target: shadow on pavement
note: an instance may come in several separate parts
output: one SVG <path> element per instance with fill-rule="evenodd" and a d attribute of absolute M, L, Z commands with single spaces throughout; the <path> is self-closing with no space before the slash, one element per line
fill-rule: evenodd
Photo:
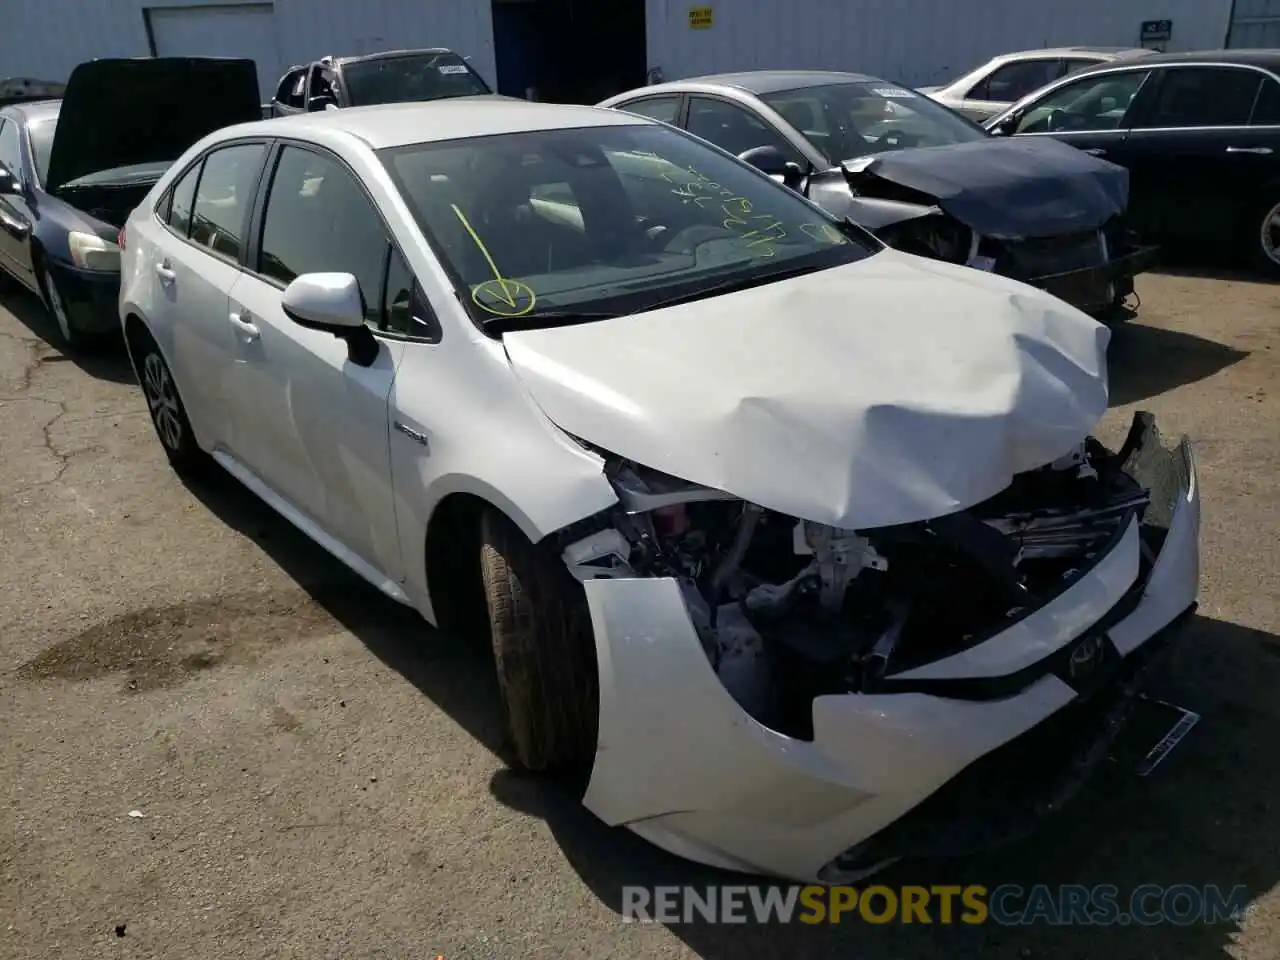
<path fill-rule="evenodd" d="M 1116 406 L 1137 402 L 1156 396 L 1176 387 L 1205 379 L 1245 358 L 1249 353 L 1192 334 L 1134 323 L 1126 323 L 1114 330 L 1108 353 L 1111 405 Z"/>
<path fill-rule="evenodd" d="M 1224 896 L 1239 884 L 1253 900 L 1280 881 L 1280 775 L 1271 760 L 1279 710 L 1272 693 L 1280 679 L 1280 638 L 1202 616 L 1189 624 L 1165 667 L 1156 675 L 1152 692 L 1201 713 L 1203 720 L 1147 779 L 1113 761 L 1079 798 L 1027 840 L 999 851 L 960 860 L 901 863 L 867 882 L 891 887 L 980 884 L 990 889 L 1003 885 L 1115 884 L 1122 910 L 1129 896 L 1143 884 L 1219 886 Z M 717 960 L 751 956 L 858 958 L 947 957 L 1073 958 L 1101 956 L 1179 957 L 1183 960 L 1227 960 L 1238 924 L 1062 926 L 939 925 L 889 923 L 875 926 L 852 916 L 837 926 L 672 924 L 669 929 L 700 957 Z M 581 807 L 573 793 L 501 771 L 490 784 L 495 797 L 511 807 L 544 818 L 577 872 L 606 906 L 621 914 L 623 884 L 695 886 L 764 882 L 690 864 L 664 854 L 623 830 L 607 828 Z"/>
<path fill-rule="evenodd" d="M 92 351 L 69 352 L 64 346 L 54 321 L 49 317 L 42 302 L 34 295 L 6 277 L 0 291 L 0 305 L 46 344 L 40 355 L 40 363 L 65 361 L 73 363 L 90 376 L 111 382 L 132 384 L 137 381 L 124 347 L 122 337 L 111 337 Z"/>
<path fill-rule="evenodd" d="M 209 476 L 186 481 L 187 490 L 224 523 L 254 541 L 279 567 L 346 629 L 359 639 L 377 658 L 405 678 L 491 752 L 503 756 L 505 728 L 493 660 L 487 644 L 436 632 L 416 611 L 395 602 L 364 581 L 227 474 L 216 468 Z"/>

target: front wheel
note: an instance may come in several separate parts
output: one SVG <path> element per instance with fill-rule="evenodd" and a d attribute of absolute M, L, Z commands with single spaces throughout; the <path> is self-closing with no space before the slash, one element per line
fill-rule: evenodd
<path fill-rule="evenodd" d="M 44 266 L 39 265 L 36 272 L 37 281 L 43 296 L 47 312 L 56 325 L 66 347 L 73 350 L 81 349 L 85 344 L 85 338 L 72 324 L 65 300 L 54 277 Z"/>
<path fill-rule="evenodd" d="M 1272 194 L 1256 206 L 1254 214 L 1249 218 L 1251 258 L 1256 268 L 1269 278 L 1280 279 L 1280 195 Z"/>
<path fill-rule="evenodd" d="M 584 592 L 557 554 L 529 541 L 504 514 L 487 509 L 481 519 L 481 564 L 499 684 L 516 759 L 523 768 L 533 771 L 567 770 L 586 766 L 594 756 L 598 726 L 598 675 L 594 645 Z"/>

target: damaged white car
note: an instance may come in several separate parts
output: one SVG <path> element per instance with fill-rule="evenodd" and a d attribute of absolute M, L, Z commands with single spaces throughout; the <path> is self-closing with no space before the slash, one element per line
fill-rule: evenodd
<path fill-rule="evenodd" d="M 383 592 L 446 628 L 478 628 L 491 635 L 516 759 L 529 769 L 589 768 L 586 807 L 677 854 L 709 864 L 809 881 L 845 882 L 898 857 L 966 847 L 993 819 L 1009 832 L 1060 801 L 1104 749 L 1150 655 L 1196 604 L 1200 501 L 1189 444 L 1166 447 L 1143 415 L 1121 450 L 1109 451 L 1088 435 L 1107 407 L 1106 328 L 1052 296 L 1015 281 L 894 251 L 740 162 L 671 127 L 614 111 L 520 102 L 443 102 L 336 111 L 228 128 L 206 139 L 173 168 L 126 224 L 121 314 L 128 346 L 166 454 L 183 471 L 214 460 Z"/>

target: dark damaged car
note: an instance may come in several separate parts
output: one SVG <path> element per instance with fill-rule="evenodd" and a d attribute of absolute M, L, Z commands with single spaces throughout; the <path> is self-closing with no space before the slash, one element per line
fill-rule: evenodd
<path fill-rule="evenodd" d="M 259 118 L 260 108 L 256 69 L 252 60 L 202 58 L 95 59 L 74 69 L 61 98 L 21 103 L 0 108 L 0 269 L 40 296 L 68 346 L 85 347 L 118 330 L 117 302 L 120 282 L 119 231 L 131 211 L 177 158 L 193 143 L 220 127 Z"/>
<path fill-rule="evenodd" d="M 600 104 L 672 123 L 735 154 L 802 193 L 836 216 L 849 218 L 896 249 L 997 273 L 1044 289 L 1101 319 L 1123 319 L 1135 276 L 1153 265 L 1156 250 L 1139 244 L 1127 223 L 1128 175 L 1124 169 L 1045 138 L 1020 142 L 1000 139 L 919 93 L 865 75 L 811 71 L 763 71 L 712 76 L 656 85 L 618 95 Z"/>

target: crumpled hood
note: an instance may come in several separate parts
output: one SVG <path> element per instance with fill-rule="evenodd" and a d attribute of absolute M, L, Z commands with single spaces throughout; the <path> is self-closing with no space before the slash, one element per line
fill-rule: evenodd
<path fill-rule="evenodd" d="M 1053 236 L 1095 229 L 1127 208 L 1129 189 L 1128 170 L 1048 137 L 994 137 L 964 144 L 893 151 L 845 162 L 843 166 L 854 190 L 877 178 L 929 195 L 947 213 L 983 235 L 1001 239 L 1022 239 Z"/>
<path fill-rule="evenodd" d="M 513 368 L 545 415 L 568 433 L 642 465 L 726 492 L 787 515 L 851 529 L 866 529 L 938 517 L 982 502 L 1005 488 L 1015 474 L 1046 465 L 1085 438 L 1107 408 L 1106 327 L 1048 294 L 998 276 L 886 250 L 857 263 L 710 299 L 641 314 L 575 326 L 509 333 L 503 339 Z"/>

